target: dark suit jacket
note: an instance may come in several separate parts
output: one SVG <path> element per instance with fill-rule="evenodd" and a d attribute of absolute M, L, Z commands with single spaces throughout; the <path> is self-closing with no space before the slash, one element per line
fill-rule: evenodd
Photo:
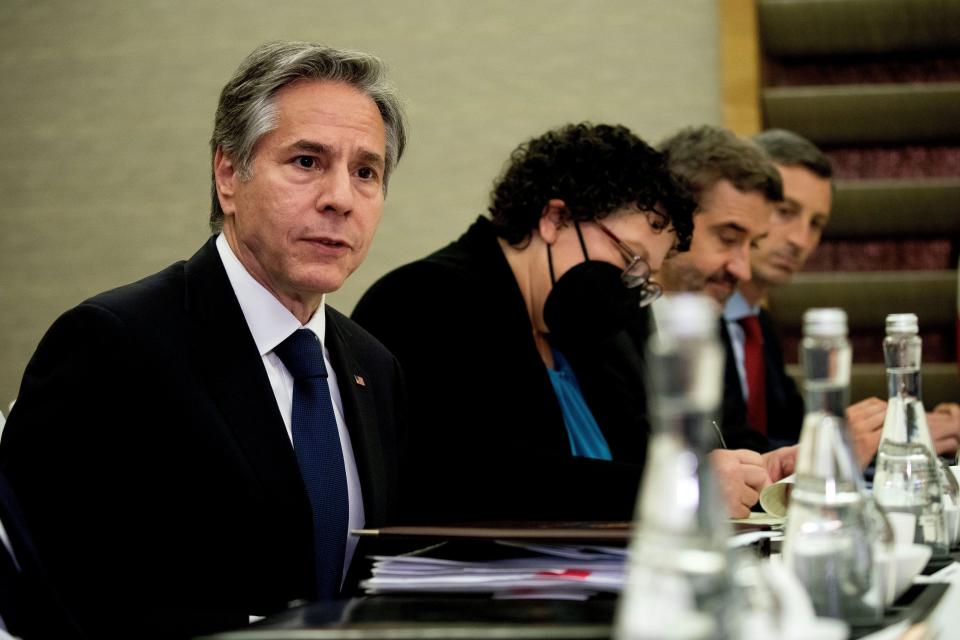
<path fill-rule="evenodd" d="M 180 262 L 142 281 L 96 296 L 61 316 L 47 333 L 27 367 L 19 395 L 0 444 L 0 465 L 19 497 L 39 551 L 78 622 L 93 636 L 175 637 L 246 624 L 248 614 L 267 614 L 282 609 L 290 600 L 311 598 L 314 590 L 311 507 L 263 364 L 211 238 L 188 262 Z M 395 506 L 404 419 L 398 364 L 384 347 L 352 322 L 328 307 L 326 341 L 337 376 L 362 487 L 367 526 L 387 523 Z M 365 387 L 354 383 L 354 375 L 363 376 Z"/>
<path fill-rule="evenodd" d="M 532 329 L 522 295 L 488 220 L 481 218 L 457 241 L 431 255 L 389 273 L 372 286 L 358 304 L 352 317 L 379 338 L 398 358 L 404 371 L 410 406 L 410 467 L 414 475 L 410 509 L 414 519 L 438 521 L 559 519 L 629 519 L 632 514 L 645 451 L 646 427 L 638 417 L 646 409 L 637 407 L 628 391 L 643 383 L 639 371 L 630 368 L 630 355 L 608 360 L 599 354 L 618 351 L 609 341 L 564 351 L 583 388 L 585 398 L 612 449 L 614 462 L 573 457 L 558 401 L 532 336 Z M 588 368 L 618 375 L 611 384 L 594 384 L 598 379 Z"/>
<path fill-rule="evenodd" d="M 747 448 L 762 452 L 784 445 L 793 444 L 798 441 L 804 415 L 804 404 L 793 380 L 786 372 L 781 343 L 775 326 L 770 315 L 765 309 L 760 309 L 759 318 L 763 339 L 763 350 L 766 376 L 765 381 L 768 432 L 766 437 L 747 424 L 747 409 L 735 363 L 731 340 L 725 321 L 721 320 L 722 328 L 721 333 L 725 345 L 726 359 L 724 384 L 723 429 L 730 448 Z"/>
<path fill-rule="evenodd" d="M 0 607 L 8 632 L 25 640 L 52 638 L 68 640 L 82 637 L 78 628 L 65 609 L 59 596 L 53 591 L 46 571 L 39 560 L 38 555 L 15 496 L 5 477 L 0 473 L 0 517 L 16 561 L 16 571 L 8 577 L 5 571 L 0 571 L 4 578 L 0 580 L 0 602 L 12 609 Z M 0 554 L 4 555 L 0 562 L 11 568 L 14 561 L 5 546 L 0 543 Z"/>

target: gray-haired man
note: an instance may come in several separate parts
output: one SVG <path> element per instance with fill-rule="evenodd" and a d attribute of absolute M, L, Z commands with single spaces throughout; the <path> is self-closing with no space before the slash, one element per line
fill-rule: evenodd
<path fill-rule="evenodd" d="M 92 636 L 188 636 L 245 623 L 249 616 L 275 612 L 292 600 L 336 596 L 350 565 L 354 545 L 348 530 L 387 522 L 395 508 L 402 425 L 400 378 L 395 358 L 357 325 L 324 304 L 324 294 L 338 289 L 366 255 L 382 212 L 387 181 L 404 148 L 405 132 L 401 106 L 375 57 L 302 43 L 272 43 L 253 51 L 222 91 L 213 134 L 213 237 L 191 258 L 139 282 L 96 296 L 64 314 L 47 333 L 30 363 L 0 446 L 0 465 L 20 499 L 26 519 L 57 588 L 85 631 Z"/>

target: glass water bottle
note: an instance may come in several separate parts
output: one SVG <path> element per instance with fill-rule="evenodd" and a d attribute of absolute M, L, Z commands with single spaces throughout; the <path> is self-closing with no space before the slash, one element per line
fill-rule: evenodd
<path fill-rule="evenodd" d="M 805 586 L 818 615 L 846 620 L 852 623 L 873 624 L 882 617 L 885 579 L 875 558 L 875 546 L 886 524 L 882 516 L 870 502 L 864 490 L 861 471 L 852 450 L 844 416 L 848 400 L 851 363 L 851 350 L 847 337 L 846 313 L 840 309 L 812 309 L 805 312 L 801 356 L 803 369 L 806 413 L 801 434 L 796 465 L 796 478 L 788 509 L 783 552 L 783 560 Z"/>
<path fill-rule="evenodd" d="M 636 515 L 635 532 L 631 544 L 627 578 L 618 609 L 615 634 L 617 639 L 732 638 L 737 607 L 731 605 L 730 566 L 726 544 L 730 532 L 726 512 L 706 456 L 711 447 L 713 435 L 711 421 L 721 400 L 724 354 L 717 337 L 718 319 L 714 304 L 705 296 L 690 293 L 667 297 L 658 309 L 659 331 L 648 344 L 647 381 L 653 427 Z"/>
<path fill-rule="evenodd" d="M 889 400 L 877 457 L 873 488 L 874 498 L 886 511 L 910 513 L 916 516 L 915 542 L 931 545 L 934 554 L 946 554 L 950 547 L 944 509 L 943 487 L 946 483 L 930 435 L 921 398 L 921 385 L 920 369 L 922 344 L 918 332 L 918 323 L 916 314 L 891 314 L 886 317 L 886 337 L 884 341 L 884 354 L 887 371 Z"/>

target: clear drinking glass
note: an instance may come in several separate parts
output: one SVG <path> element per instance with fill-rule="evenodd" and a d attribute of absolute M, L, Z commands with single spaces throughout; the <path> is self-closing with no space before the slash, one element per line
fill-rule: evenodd
<path fill-rule="evenodd" d="M 651 339 L 648 351 L 648 387 L 653 427 L 637 510 L 626 583 L 618 608 L 615 635 L 619 640 L 678 638 L 734 638 L 738 607 L 733 604 L 727 540 L 730 532 L 727 516 L 706 456 L 714 440 L 711 420 L 720 404 L 724 357 L 717 335 L 718 317 L 713 304 L 703 295 L 686 294 L 665 298 L 659 333 Z"/>
<path fill-rule="evenodd" d="M 877 457 L 873 488 L 874 497 L 887 511 L 909 513 L 917 515 L 915 541 L 932 546 L 934 554 L 946 554 L 950 545 L 942 490 L 946 483 L 932 443 L 921 398 L 920 366 L 922 345 L 918 332 L 917 316 L 913 314 L 892 314 L 887 316 L 884 353 L 887 370 L 889 399 Z"/>
<path fill-rule="evenodd" d="M 783 553 L 784 561 L 805 586 L 818 615 L 846 620 L 852 623 L 874 623 L 881 618 L 886 577 L 876 560 L 876 545 L 889 537 L 889 529 L 881 512 L 871 505 L 864 489 L 861 471 L 852 452 L 844 416 L 847 404 L 852 352 L 847 337 L 846 313 L 840 309 L 811 309 L 804 314 L 804 336 L 801 347 L 806 409 L 796 465 L 796 478 L 788 510 Z"/>

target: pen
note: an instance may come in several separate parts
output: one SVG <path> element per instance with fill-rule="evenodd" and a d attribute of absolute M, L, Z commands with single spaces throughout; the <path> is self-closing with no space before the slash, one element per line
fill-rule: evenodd
<path fill-rule="evenodd" d="M 711 420 L 711 423 L 716 431 L 720 442 L 720 444 L 723 449 L 728 449 L 724 439 L 720 428 L 715 420 Z"/>

